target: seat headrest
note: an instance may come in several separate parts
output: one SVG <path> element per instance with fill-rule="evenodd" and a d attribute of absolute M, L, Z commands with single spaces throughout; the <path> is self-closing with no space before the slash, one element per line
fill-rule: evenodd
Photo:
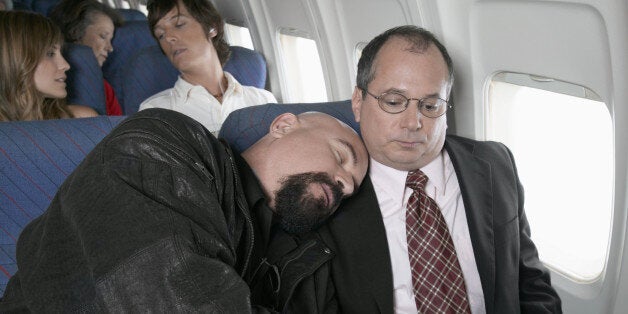
<path fill-rule="evenodd" d="M 156 44 L 155 40 L 150 33 L 147 20 L 141 20 L 139 21 L 130 21 L 125 23 L 121 26 L 116 28 L 114 37 L 112 41 L 113 51 L 108 57 L 102 68 L 104 77 L 112 86 L 123 109 L 125 108 L 125 98 L 123 92 L 122 84 L 123 80 L 122 69 L 129 65 L 128 60 L 140 50 L 145 47 L 151 46 Z"/>
<path fill-rule="evenodd" d="M 66 43 L 63 50 L 63 54 L 65 58 L 70 65 L 70 69 L 66 72 L 67 78 L 66 80 L 68 96 L 67 94 L 68 103 L 88 106 L 94 109 L 100 114 L 106 114 L 106 99 L 103 84 L 103 76 L 102 71 L 90 47 L 78 44 Z"/>
<path fill-rule="evenodd" d="M 170 62 L 162 52 L 159 46 L 153 45 L 142 49 L 136 54 L 129 59 L 128 65 L 122 69 L 122 82 L 121 86 L 124 97 L 124 104 L 123 109 L 125 114 L 129 115 L 137 112 L 141 103 L 152 95 L 169 88 L 173 87 L 178 77 L 179 72 Z"/>
<path fill-rule="evenodd" d="M 240 84 L 247 86 L 252 86 L 263 89 L 265 88 L 267 73 L 267 66 L 264 57 L 259 52 L 246 48 L 238 46 L 230 46 L 231 53 L 230 57 L 224 66 L 225 71 L 233 75 Z"/>
<path fill-rule="evenodd" d="M 61 1 L 59 0 L 33 0 L 31 4 L 31 7 L 33 11 L 41 14 L 45 16 L 48 16 L 50 11 Z"/>
<path fill-rule="evenodd" d="M 340 120 L 350 126 L 359 133 L 359 124 L 355 121 L 351 106 L 351 100 L 345 100 L 345 101 L 318 103 L 278 104 L 268 104 L 243 108 L 232 112 L 227 118 L 223 124 L 219 133 L 219 137 L 225 139 L 235 151 L 242 152 L 269 132 L 272 121 L 279 115 L 286 112 L 297 114 L 310 111 L 316 111 L 326 113 Z"/>
<path fill-rule="evenodd" d="M 142 12 L 138 10 L 134 9 L 116 8 L 115 10 L 121 15 L 125 22 L 134 21 L 145 21 L 147 20 L 147 16 Z"/>

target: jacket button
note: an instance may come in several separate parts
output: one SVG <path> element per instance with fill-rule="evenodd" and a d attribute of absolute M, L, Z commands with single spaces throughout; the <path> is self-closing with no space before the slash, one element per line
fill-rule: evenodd
<path fill-rule="evenodd" d="M 326 246 L 323 250 L 324 253 L 326 254 L 330 254 L 331 252 L 332 251 L 328 248 Z"/>

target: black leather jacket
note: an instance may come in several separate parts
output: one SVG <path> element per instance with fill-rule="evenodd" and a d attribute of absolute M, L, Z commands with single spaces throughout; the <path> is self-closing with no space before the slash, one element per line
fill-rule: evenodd
<path fill-rule="evenodd" d="M 243 313 L 273 311 L 252 305 L 249 287 L 243 278 L 251 278 L 256 265 L 252 265 L 252 252 L 256 244 L 253 219 L 242 186 L 233 154 L 227 145 L 217 140 L 197 122 L 177 112 L 159 109 L 144 110 L 124 121 L 100 142 L 63 184 L 46 212 L 26 227 L 19 238 L 17 251 L 18 271 L 10 280 L 0 305 L 0 312 L 26 311 L 39 312 L 187 312 Z M 306 269 L 289 268 L 282 282 L 300 284 L 307 275 L 304 271 L 318 269 L 323 263 L 313 265 L 305 260 Z M 272 304 L 276 310 L 284 309 L 289 300 L 255 299 L 255 302 Z M 323 250 L 315 261 L 327 261 L 332 256 Z M 281 291 L 297 290 L 286 283 Z"/>

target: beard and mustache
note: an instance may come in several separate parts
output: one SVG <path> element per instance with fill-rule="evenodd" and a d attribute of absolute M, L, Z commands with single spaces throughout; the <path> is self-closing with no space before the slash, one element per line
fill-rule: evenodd
<path fill-rule="evenodd" d="M 335 210 L 339 205 L 343 197 L 343 186 L 341 182 L 334 182 L 328 174 L 321 172 L 309 172 L 289 176 L 284 179 L 281 186 L 275 196 L 275 213 L 279 219 L 279 224 L 284 231 L 290 234 L 299 234 L 306 233 L 319 227 Z M 331 191 L 331 199 L 328 205 L 326 195 L 317 198 L 308 191 L 309 186 L 314 184 L 327 185 Z"/>

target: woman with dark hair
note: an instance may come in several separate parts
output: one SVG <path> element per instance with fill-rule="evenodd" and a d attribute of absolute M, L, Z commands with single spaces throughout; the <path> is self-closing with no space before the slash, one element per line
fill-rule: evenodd
<path fill-rule="evenodd" d="M 102 67 L 108 56 L 113 50 L 111 42 L 116 27 L 122 24 L 122 19 L 116 11 L 108 6 L 95 0 L 63 0 L 50 12 L 50 18 L 61 28 L 66 42 L 82 44 L 91 47 L 97 60 L 98 64 Z M 107 115 L 122 115 L 122 110 L 111 85 L 104 79 L 104 87 L 106 98 L 106 111 Z"/>
<path fill-rule="evenodd" d="M 47 18 L 39 14 L 21 11 L 0 11 L 0 121 L 37 120 L 96 116 L 97 114 L 93 109 L 85 106 L 67 105 L 65 99 L 67 94 L 65 81 L 66 77 L 65 73 L 70 67 L 59 51 L 63 43 L 63 38 L 59 28 Z"/>
<path fill-rule="evenodd" d="M 140 110 L 151 108 L 165 108 L 181 112 L 199 121 L 211 132 L 216 134 L 229 113 L 244 107 L 275 102 L 275 97 L 268 91 L 254 87 L 241 85 L 231 74 L 222 70 L 230 54 L 229 46 L 224 39 L 223 19 L 209 0 L 153 0 L 148 3 L 148 18 L 150 30 L 158 42 L 163 52 L 180 73 L 179 78 L 173 88 L 161 92 L 149 98 L 140 105 Z"/>

